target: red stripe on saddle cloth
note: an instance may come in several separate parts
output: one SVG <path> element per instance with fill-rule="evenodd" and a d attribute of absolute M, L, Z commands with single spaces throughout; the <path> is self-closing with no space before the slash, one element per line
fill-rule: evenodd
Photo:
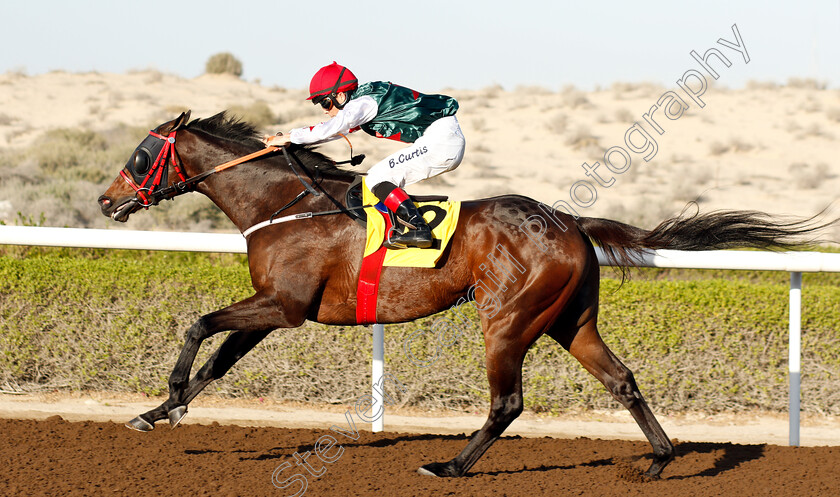
<path fill-rule="evenodd" d="M 376 323 L 376 311 L 381 271 L 384 259 L 387 249 L 382 245 L 377 251 L 363 258 L 361 266 L 357 290 L 357 301 L 356 318 L 358 324 L 363 325 Z M 377 211 L 385 218 L 385 237 L 392 226 L 389 215 Z"/>

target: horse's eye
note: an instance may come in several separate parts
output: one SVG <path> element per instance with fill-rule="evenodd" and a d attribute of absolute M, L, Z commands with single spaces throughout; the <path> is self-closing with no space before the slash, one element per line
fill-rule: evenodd
<path fill-rule="evenodd" d="M 151 167 L 151 159 L 147 152 L 143 150 L 139 150 L 135 153 L 134 160 L 134 170 L 135 174 L 140 175 L 146 175 Z"/>

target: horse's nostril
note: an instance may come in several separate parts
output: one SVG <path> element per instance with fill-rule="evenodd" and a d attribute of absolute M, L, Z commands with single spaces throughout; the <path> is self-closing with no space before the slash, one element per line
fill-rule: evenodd
<path fill-rule="evenodd" d="M 102 209 L 107 208 L 111 205 L 111 201 L 108 197 L 102 196 L 98 199 L 98 203 L 99 203 Z"/>

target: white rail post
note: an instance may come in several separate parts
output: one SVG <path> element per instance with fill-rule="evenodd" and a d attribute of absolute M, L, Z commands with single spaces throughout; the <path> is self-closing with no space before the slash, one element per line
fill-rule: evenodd
<path fill-rule="evenodd" d="M 378 406 L 381 410 L 381 415 L 372 422 L 372 431 L 376 433 L 384 430 L 384 420 L 385 410 L 383 390 L 384 388 L 383 380 L 384 372 L 384 325 L 380 324 L 373 324 L 372 380 L 372 397 L 374 406 Z"/>
<path fill-rule="evenodd" d="M 789 446 L 800 446 L 800 396 L 801 374 L 800 370 L 801 364 L 801 298 L 802 272 L 791 272 L 790 287 L 789 348 Z"/>

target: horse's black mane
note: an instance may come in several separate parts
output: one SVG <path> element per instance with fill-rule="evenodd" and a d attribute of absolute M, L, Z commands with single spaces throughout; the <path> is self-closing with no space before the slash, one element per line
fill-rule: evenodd
<path fill-rule="evenodd" d="M 261 140 L 262 135 L 255 126 L 242 120 L 238 117 L 230 114 L 225 110 L 209 118 L 192 120 L 187 126 L 188 129 L 201 131 L 218 138 L 230 140 L 256 150 L 265 146 Z M 320 173 L 326 175 L 332 175 L 354 179 L 359 173 L 338 168 L 333 159 L 307 146 L 293 145 L 288 150 L 294 151 L 301 164 L 312 172 L 316 164 Z"/>
<path fill-rule="evenodd" d="M 253 148 L 262 146 L 260 139 L 260 134 L 254 126 L 233 115 L 228 114 L 227 111 L 223 111 L 209 118 L 199 119 L 195 119 L 186 126 L 189 129 L 198 130 L 219 138 L 231 140 Z"/>

